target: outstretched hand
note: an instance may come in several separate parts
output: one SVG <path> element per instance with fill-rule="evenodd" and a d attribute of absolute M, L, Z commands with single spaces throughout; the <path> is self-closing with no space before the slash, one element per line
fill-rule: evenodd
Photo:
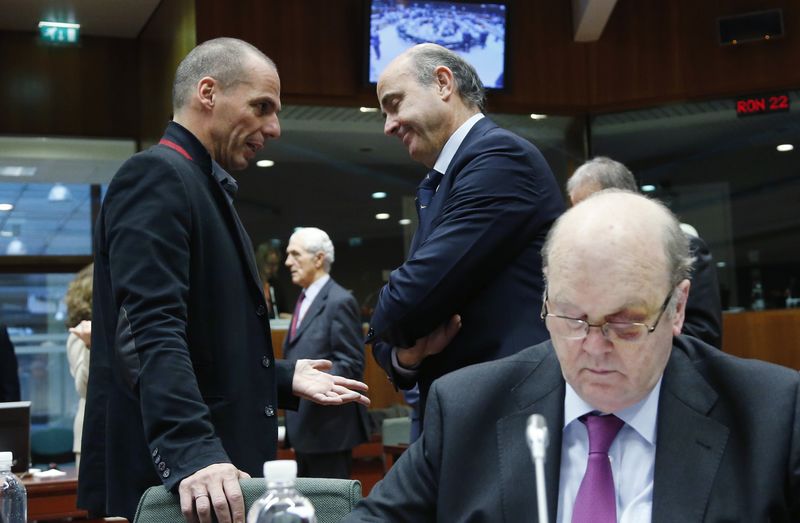
<path fill-rule="evenodd" d="M 359 381 L 329 374 L 323 371 L 332 369 L 332 363 L 328 360 L 317 360 L 301 359 L 296 363 L 292 386 L 293 393 L 298 397 L 312 401 L 321 405 L 340 405 L 353 402 L 361 403 L 362 405 L 369 406 L 370 400 L 360 392 L 365 392 L 369 389 L 366 384 Z"/>
<path fill-rule="evenodd" d="M 417 367 L 425 358 L 439 353 L 446 348 L 461 328 L 461 319 L 460 315 L 456 314 L 429 334 L 418 339 L 413 347 L 396 349 L 396 357 L 401 366 L 409 369 Z"/>

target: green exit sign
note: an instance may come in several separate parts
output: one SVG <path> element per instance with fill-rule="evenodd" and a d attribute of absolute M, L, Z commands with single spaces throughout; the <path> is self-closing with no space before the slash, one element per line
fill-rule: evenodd
<path fill-rule="evenodd" d="M 80 24 L 59 22 L 39 22 L 39 29 L 41 39 L 47 42 L 54 43 L 77 43 L 79 35 Z"/>

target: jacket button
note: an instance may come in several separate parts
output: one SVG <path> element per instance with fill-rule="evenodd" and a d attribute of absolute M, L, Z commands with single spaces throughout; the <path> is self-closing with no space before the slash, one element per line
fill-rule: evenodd
<path fill-rule="evenodd" d="M 262 366 L 266 368 L 269 368 L 271 364 L 270 358 L 267 356 L 263 356 L 262 361 Z"/>
<path fill-rule="evenodd" d="M 273 407 L 270 405 L 269 405 L 264 408 L 264 412 L 267 417 L 271 417 L 275 415 L 275 411 Z"/>
<path fill-rule="evenodd" d="M 158 468 L 160 471 L 164 471 L 166 469 L 166 465 L 163 461 L 158 464 Z"/>
<path fill-rule="evenodd" d="M 367 337 L 371 338 L 372 337 L 375 335 L 375 332 L 373 328 L 370 328 L 368 331 Z"/>
<path fill-rule="evenodd" d="M 154 458 L 154 463 L 157 464 L 163 461 L 160 455 L 156 455 Z"/>
<path fill-rule="evenodd" d="M 159 452 L 158 448 L 155 448 L 152 452 L 152 457 L 155 458 L 159 453 Z"/>
<path fill-rule="evenodd" d="M 259 304 L 256 310 L 256 314 L 260 317 L 264 316 L 266 312 L 266 306 Z"/>
<path fill-rule="evenodd" d="M 169 468 L 166 468 L 162 473 L 162 477 L 165 479 L 169 477 L 171 472 Z"/>

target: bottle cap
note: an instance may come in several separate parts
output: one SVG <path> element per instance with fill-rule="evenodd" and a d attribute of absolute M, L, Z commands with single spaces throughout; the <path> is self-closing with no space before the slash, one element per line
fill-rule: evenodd
<path fill-rule="evenodd" d="M 297 473 L 297 463 L 293 460 L 274 460 L 276 461 L 266 461 L 263 468 L 265 480 L 269 483 L 276 482 L 292 482 L 296 479 Z"/>
<path fill-rule="evenodd" d="M 2 451 L 4 452 L 0 452 L 0 465 L 8 465 L 10 466 L 13 462 L 13 453 L 9 451 Z"/>

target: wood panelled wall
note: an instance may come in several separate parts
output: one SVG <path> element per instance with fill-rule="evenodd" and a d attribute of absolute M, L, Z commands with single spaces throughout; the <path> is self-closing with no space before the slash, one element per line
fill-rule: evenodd
<path fill-rule="evenodd" d="M 800 2 L 787 0 L 619 0 L 600 41 L 584 44 L 572 41 L 571 2 L 546 0 L 509 0 L 509 90 L 489 96 L 492 111 L 578 113 L 646 106 L 665 102 L 722 96 L 779 88 L 800 86 L 800 69 L 796 65 L 800 50 Z M 224 0 L 196 0 L 197 42 L 218 36 L 236 36 L 252 42 L 275 60 L 281 72 L 285 102 L 358 105 L 375 103 L 374 88 L 364 84 L 364 33 L 367 22 L 366 0 L 240 0 L 235 10 Z M 769 42 L 723 47 L 718 46 L 716 19 L 721 16 L 775 7 L 783 8 L 787 37 Z"/>
<path fill-rule="evenodd" d="M 0 32 L 0 79 L 0 134 L 27 135 L 49 135 L 103 137 L 135 137 L 137 129 L 136 118 L 138 107 L 136 54 L 135 41 L 130 39 L 82 37 L 79 46 L 50 46 L 39 43 L 37 33 Z"/>
<path fill-rule="evenodd" d="M 138 132 L 140 149 L 145 149 L 159 140 L 172 113 L 171 88 L 177 66 L 186 54 L 196 45 L 194 0 L 169 0 L 161 2 L 141 32 L 137 41 L 140 73 L 138 80 L 140 99 L 139 127 Z"/>
<path fill-rule="evenodd" d="M 234 36 L 249 40 L 275 59 L 281 72 L 284 102 L 341 105 L 375 105 L 374 87 L 364 84 L 366 0 L 239 0 L 234 4 L 225 0 L 163 0 L 138 39 L 115 39 L 84 36 L 77 47 L 55 47 L 40 45 L 34 33 L 0 33 L 0 61 L 3 65 L 0 95 L 0 134 L 129 137 L 139 138 L 144 146 L 157 138 L 171 108 L 171 83 L 176 63 L 194 44 L 216 36 Z M 800 86 L 800 1 L 784 0 L 619 0 L 599 42 L 584 44 L 572 41 L 571 3 L 565 0 L 509 0 L 509 45 L 508 90 L 490 94 L 490 110 L 498 112 L 541 112 L 576 114 L 649 106 L 674 101 L 719 97 Z M 786 37 L 768 42 L 721 48 L 717 42 L 716 17 L 775 7 L 783 8 Z"/>

